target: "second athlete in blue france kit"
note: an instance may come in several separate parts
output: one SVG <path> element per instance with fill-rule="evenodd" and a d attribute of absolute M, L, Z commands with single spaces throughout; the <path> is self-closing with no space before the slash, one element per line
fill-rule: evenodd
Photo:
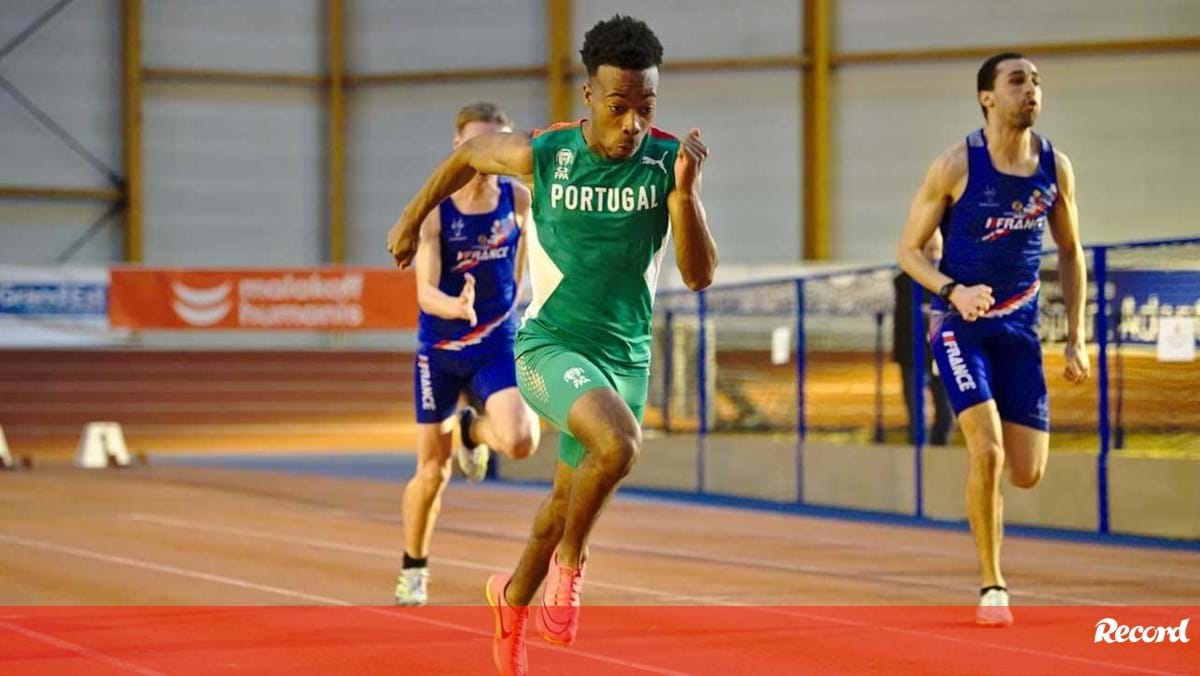
<path fill-rule="evenodd" d="M 398 605 L 423 605 L 427 602 L 428 554 L 442 494 L 450 479 L 454 428 L 460 431 L 461 444 L 455 455 L 467 478 L 477 482 L 484 477 L 491 448 L 517 460 L 529 456 L 537 447 L 537 418 L 523 401 L 517 388 L 513 350 L 516 331 L 515 305 L 524 255 L 521 236 L 528 219 L 532 195 L 524 185 L 508 178 L 480 174 L 442 203 L 422 224 L 416 262 L 419 315 L 418 347 L 414 367 L 414 392 L 418 433 L 418 461 L 416 473 L 405 488 L 403 503 L 405 550 L 394 599 Z M 455 147 L 478 134 L 511 131 L 511 121 L 495 104 L 479 103 L 462 108 L 456 123 Z M 470 391 L 484 404 L 484 413 L 459 405 L 460 397 Z"/>
<path fill-rule="evenodd" d="M 1058 247 L 1058 270 L 1069 318 L 1064 377 L 1072 383 L 1082 382 L 1091 370 L 1082 332 L 1086 283 L 1083 253 L 1079 244 L 1074 175 L 1068 158 L 1032 129 L 1041 107 L 1041 78 L 1033 63 L 1016 53 L 1002 53 L 985 60 L 977 74 L 977 94 L 986 124 L 940 155 L 931 166 L 911 207 L 897 254 L 901 266 L 915 281 L 936 294 L 929 342 L 969 451 L 967 509 L 981 570 L 981 594 L 975 620 L 981 625 L 1006 626 L 1013 622 L 1006 583 L 999 567 L 1003 522 L 999 481 L 1006 466 L 1013 485 L 1028 489 L 1038 484 L 1045 470 L 1048 452 L 1049 409 L 1040 342 L 1035 332 L 1043 235 L 1049 229 Z M 943 237 L 943 257 L 937 269 L 921 252 L 931 237 Z"/>

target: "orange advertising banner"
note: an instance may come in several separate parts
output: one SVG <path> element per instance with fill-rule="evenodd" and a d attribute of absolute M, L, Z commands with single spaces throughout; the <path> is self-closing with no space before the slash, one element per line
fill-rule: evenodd
<path fill-rule="evenodd" d="M 378 268 L 325 267 L 278 269 L 204 269 L 115 267 L 110 270 L 109 319 L 111 326 L 134 329 L 274 329 L 307 330 L 407 329 L 415 328 L 418 314 L 414 276 L 411 272 Z"/>

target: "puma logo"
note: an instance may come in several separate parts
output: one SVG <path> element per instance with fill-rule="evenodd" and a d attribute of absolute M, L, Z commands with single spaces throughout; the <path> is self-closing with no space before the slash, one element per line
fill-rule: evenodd
<path fill-rule="evenodd" d="M 669 150 L 663 153 L 662 158 L 656 159 L 646 156 L 642 156 L 642 164 L 656 166 L 662 170 L 664 174 L 668 174 L 665 166 L 665 162 L 670 152 Z"/>

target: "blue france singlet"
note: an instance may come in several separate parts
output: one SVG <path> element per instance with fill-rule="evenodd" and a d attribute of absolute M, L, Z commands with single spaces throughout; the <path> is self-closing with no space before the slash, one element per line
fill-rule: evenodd
<path fill-rule="evenodd" d="M 963 285 L 987 284 L 992 287 L 995 304 L 984 316 L 989 318 L 1006 317 L 1032 326 L 1035 321 L 1039 286 L 1038 273 L 1041 261 L 1043 236 L 1049 224 L 1049 217 L 1059 196 L 1054 151 L 1049 141 L 1040 135 L 1036 136 L 1040 145 L 1039 165 L 1034 175 L 1022 177 L 1001 173 L 993 167 L 982 128 L 967 136 L 968 182 L 963 194 L 947 211 L 939 227 L 945 242 L 939 270 Z M 934 310 L 953 311 L 941 298 L 934 298 Z"/>
<path fill-rule="evenodd" d="M 439 205 L 441 229 L 441 274 L 438 289 L 447 295 L 457 296 L 461 293 L 467 272 L 475 277 L 477 325 L 472 328 L 466 320 L 448 320 L 420 312 L 418 340 L 422 347 L 453 351 L 474 350 L 500 345 L 510 349 L 517 328 L 514 312 L 517 290 L 515 276 L 517 246 L 521 233 L 516 222 L 514 191 L 510 178 L 498 177 L 499 198 L 495 210 L 482 214 L 463 214 L 449 197 Z"/>

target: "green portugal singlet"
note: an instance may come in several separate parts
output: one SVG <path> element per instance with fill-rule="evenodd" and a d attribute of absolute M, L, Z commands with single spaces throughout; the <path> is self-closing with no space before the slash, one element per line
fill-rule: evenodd
<path fill-rule="evenodd" d="M 669 228 L 667 197 L 674 188 L 674 163 L 680 143 L 676 137 L 652 128 L 634 155 L 617 161 L 600 156 L 587 145 L 580 122 L 556 125 L 535 135 L 532 141 L 534 169 L 532 216 L 534 223 L 527 236 L 533 299 L 525 315 L 515 348 L 518 355 L 547 344 L 570 349 L 619 374 L 641 374 L 649 371 L 653 299 Z"/>

